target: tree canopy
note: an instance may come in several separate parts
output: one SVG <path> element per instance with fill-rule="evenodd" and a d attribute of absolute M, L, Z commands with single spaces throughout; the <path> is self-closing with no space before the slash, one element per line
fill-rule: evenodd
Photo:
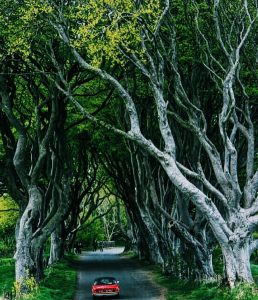
<path fill-rule="evenodd" d="M 249 257 L 258 247 L 258 243 L 253 234 L 258 228 L 257 118 L 257 55 L 256 50 L 258 5 L 256 0 L 210 1 L 181 0 L 119 1 L 108 0 L 94 1 L 75 1 L 28 0 L 1 3 L 0 34 L 2 42 L 0 85 L 1 109 L 1 137 L 4 150 L 0 153 L 5 176 L 1 180 L 18 205 L 21 212 L 16 255 L 16 280 L 23 281 L 27 269 L 40 280 L 42 253 L 44 244 L 52 234 L 54 244 L 58 236 L 68 237 L 70 232 L 75 232 L 82 215 L 81 206 L 88 207 L 87 213 L 102 209 L 97 204 L 104 190 L 109 190 L 124 202 L 130 229 L 123 233 L 142 257 L 149 256 L 151 260 L 162 265 L 164 272 L 173 273 L 178 259 L 184 268 L 188 267 L 196 278 L 214 278 L 212 254 L 215 247 L 220 246 L 224 260 L 224 278 L 231 288 L 238 281 L 253 282 Z M 191 249 L 190 260 L 187 254 L 187 249 Z M 24 244 L 29 249 L 24 255 Z"/>

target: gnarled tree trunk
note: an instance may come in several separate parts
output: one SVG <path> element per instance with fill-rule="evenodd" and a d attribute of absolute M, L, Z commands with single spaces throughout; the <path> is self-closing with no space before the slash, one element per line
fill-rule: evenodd
<path fill-rule="evenodd" d="M 231 288 L 234 287 L 236 282 L 247 282 L 252 283 L 253 279 L 250 266 L 250 235 L 244 238 L 240 238 L 240 240 L 231 241 L 226 245 L 221 245 L 222 252 L 224 261 L 224 276 L 227 283 Z"/>
<path fill-rule="evenodd" d="M 43 256 L 38 254 L 34 251 L 39 251 L 43 246 L 42 244 L 36 245 L 40 248 L 34 248 L 32 252 L 33 232 L 34 234 L 35 227 L 38 223 L 41 210 L 42 200 L 42 196 L 39 190 L 36 186 L 31 186 L 29 190 L 29 202 L 21 218 L 19 227 L 18 232 L 15 257 L 16 264 L 15 262 L 16 281 L 21 283 L 25 282 L 28 277 L 32 276 L 36 276 L 35 271 L 39 267 L 43 266 Z M 36 272 L 38 277 L 42 273 L 42 269 Z"/>
<path fill-rule="evenodd" d="M 59 261 L 64 255 L 64 242 L 62 239 L 61 228 L 60 224 L 59 226 L 57 226 L 56 230 L 52 232 L 51 237 L 51 245 L 50 250 L 49 265 L 53 264 Z"/>

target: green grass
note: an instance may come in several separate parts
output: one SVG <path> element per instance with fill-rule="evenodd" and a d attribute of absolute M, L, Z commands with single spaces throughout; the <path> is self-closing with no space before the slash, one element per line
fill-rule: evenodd
<path fill-rule="evenodd" d="M 52 267 L 47 268 L 45 272 L 45 278 L 41 281 L 40 285 L 39 290 L 35 295 L 29 298 L 35 300 L 72 300 L 75 292 L 76 284 L 76 271 L 71 267 L 70 263 L 71 259 L 69 258 L 64 260 Z M 14 261 L 11 259 L 2 259 L 0 262 L 0 296 L 6 291 L 12 290 L 14 279 Z"/>
<path fill-rule="evenodd" d="M 12 288 L 14 280 L 14 260 L 11 258 L 3 258 L 1 259 L 0 260 L 0 296 L 6 291 L 10 291 Z"/>
<path fill-rule="evenodd" d="M 256 264 L 252 264 L 251 267 L 252 273 L 254 280 L 256 283 L 257 285 L 258 283 L 258 265 Z"/>
<path fill-rule="evenodd" d="M 118 254 L 122 257 L 125 257 L 133 259 L 137 259 L 138 261 L 138 258 L 137 253 L 136 255 L 133 251 L 129 250 L 131 251 L 123 252 L 120 254 Z"/>
<path fill-rule="evenodd" d="M 258 285 L 249 285 L 243 284 L 231 291 L 227 288 L 223 287 L 217 282 L 203 284 L 199 284 L 193 281 L 180 280 L 163 275 L 160 269 L 152 265 L 148 265 L 146 262 L 145 266 L 152 274 L 155 282 L 156 282 L 166 290 L 166 299 L 169 300 L 258 300 Z M 258 282 L 258 265 L 252 265 L 252 271 L 255 281 Z"/>
<path fill-rule="evenodd" d="M 43 300 L 51 299 L 55 300 L 69 300 L 73 299 L 73 296 L 75 292 L 76 284 L 76 271 L 70 266 L 69 261 L 65 260 L 52 267 L 48 268 L 46 272 L 46 276 L 40 285 L 40 290 L 38 294 L 32 299 Z"/>

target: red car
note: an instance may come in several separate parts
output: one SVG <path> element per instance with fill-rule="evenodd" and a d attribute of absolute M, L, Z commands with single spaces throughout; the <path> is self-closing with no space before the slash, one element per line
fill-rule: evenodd
<path fill-rule="evenodd" d="M 119 282 L 113 277 L 101 277 L 95 279 L 93 284 L 92 287 L 92 293 L 93 299 L 96 299 L 98 297 L 110 296 L 111 297 L 119 298 L 120 291 Z"/>

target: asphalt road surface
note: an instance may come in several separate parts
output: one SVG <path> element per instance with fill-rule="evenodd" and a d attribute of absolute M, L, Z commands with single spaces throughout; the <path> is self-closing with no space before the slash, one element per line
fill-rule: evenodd
<path fill-rule="evenodd" d="M 124 248 L 109 248 L 111 249 L 106 249 L 102 252 L 98 251 L 94 252 L 83 252 L 80 257 L 79 261 L 75 262 L 75 266 L 78 272 L 78 276 L 77 291 L 74 300 L 87 300 L 92 299 L 91 290 L 91 286 L 94 279 L 98 277 L 107 276 L 115 277 L 120 283 L 120 299 L 143 300 L 165 300 L 161 288 L 151 281 L 151 279 L 147 271 L 143 270 L 137 262 L 131 259 L 119 256 L 123 249 Z M 109 298 L 103 298 L 106 300 Z"/>

